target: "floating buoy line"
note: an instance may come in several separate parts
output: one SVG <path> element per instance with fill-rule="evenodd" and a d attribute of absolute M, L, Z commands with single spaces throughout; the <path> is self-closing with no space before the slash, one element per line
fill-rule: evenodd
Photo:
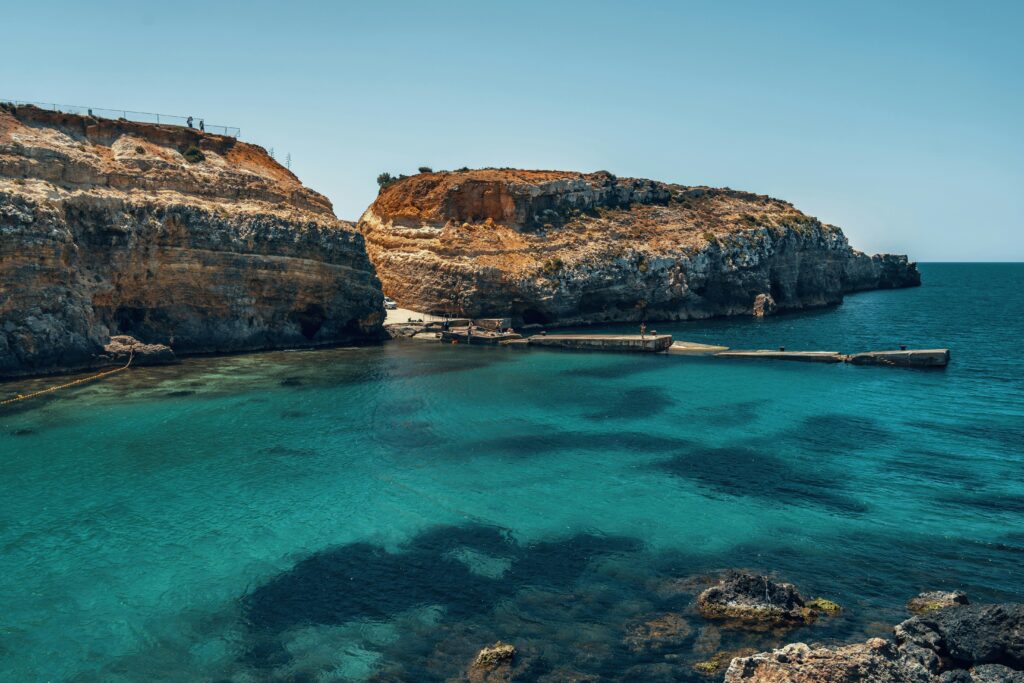
<path fill-rule="evenodd" d="M 18 394 L 12 398 L 0 401 L 0 406 L 4 406 L 18 402 L 31 399 L 63 389 L 87 383 L 127 370 L 131 366 L 135 351 L 131 351 L 127 363 L 123 366 L 70 382 L 50 387 L 46 389 L 26 394 Z"/>

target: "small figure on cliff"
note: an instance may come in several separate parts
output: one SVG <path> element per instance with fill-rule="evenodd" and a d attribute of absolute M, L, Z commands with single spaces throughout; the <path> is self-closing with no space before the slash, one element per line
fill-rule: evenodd
<path fill-rule="evenodd" d="M 187 127 L 189 128 L 193 128 L 193 118 L 194 117 L 191 116 L 187 117 Z"/>
<path fill-rule="evenodd" d="M 199 125 L 199 129 L 201 132 L 205 132 L 205 127 L 204 120 L 200 118 Z"/>
<path fill-rule="evenodd" d="M 645 335 L 646 329 L 646 324 L 642 322 L 640 325 L 640 335 L 641 339 L 643 339 Z"/>

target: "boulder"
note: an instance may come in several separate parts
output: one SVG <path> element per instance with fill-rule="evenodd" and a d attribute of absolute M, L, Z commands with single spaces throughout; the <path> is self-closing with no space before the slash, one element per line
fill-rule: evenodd
<path fill-rule="evenodd" d="M 970 604 L 966 594 L 960 591 L 944 592 L 946 591 L 931 591 L 929 592 L 924 592 L 907 602 L 907 609 L 916 614 L 920 614 L 955 605 L 963 605 Z"/>
<path fill-rule="evenodd" d="M 1016 670 L 1024 670 L 1024 604 L 998 604 L 994 605 L 956 605 L 913 617 L 897 626 L 895 632 L 898 642 L 912 644 L 933 651 L 941 657 L 950 660 L 961 668 L 983 664 L 1000 664 Z"/>
<path fill-rule="evenodd" d="M 792 584 L 776 582 L 766 576 L 739 571 L 730 571 L 719 583 L 703 591 L 697 598 L 698 610 L 705 618 L 730 621 L 739 626 L 767 627 L 785 625 L 797 625 L 813 622 L 821 611 L 833 611 L 820 609 L 821 603 L 815 603 L 816 607 L 809 605 Z M 830 606 L 835 604 L 825 601 Z"/>
<path fill-rule="evenodd" d="M 725 683 L 808 683 L 820 681 L 835 683 L 989 683 L 1024 683 L 1024 604 L 976 605 L 955 604 L 905 620 L 894 629 L 895 640 L 876 638 L 854 645 L 812 648 L 802 643 L 790 644 L 780 649 L 733 660 L 725 676 Z"/>
<path fill-rule="evenodd" d="M 790 644 L 780 649 L 733 660 L 725 674 L 724 683 L 741 683 L 746 682 L 769 683 L 933 683 L 932 672 L 914 660 L 909 660 L 893 642 L 877 638 L 859 644 L 835 648 L 812 648 L 803 643 Z"/>

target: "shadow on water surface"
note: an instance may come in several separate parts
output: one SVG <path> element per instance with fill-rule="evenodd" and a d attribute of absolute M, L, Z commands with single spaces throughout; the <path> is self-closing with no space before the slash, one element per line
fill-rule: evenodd
<path fill-rule="evenodd" d="M 563 539 L 520 546 L 502 529 L 480 525 L 436 527 L 419 534 L 395 552 L 370 543 L 353 543 L 313 554 L 244 597 L 243 605 L 254 640 L 247 659 L 256 666 L 278 666 L 289 657 L 279 641 L 282 631 L 308 625 L 336 625 L 355 620 L 386 620 L 416 607 L 441 606 L 445 619 L 466 620 L 492 609 L 496 603 L 526 586 L 564 589 L 571 585 L 594 559 L 612 554 L 639 551 L 640 541 L 627 538 L 579 534 Z M 482 557 L 507 562 L 507 569 L 497 574 L 476 566 Z"/>
<path fill-rule="evenodd" d="M 644 387 L 632 389 L 602 397 L 599 409 L 584 415 L 586 419 L 594 421 L 604 421 L 610 419 L 626 420 L 653 417 L 663 412 L 676 402 L 665 389 L 653 387 Z"/>
<path fill-rule="evenodd" d="M 874 447 L 892 441 L 893 435 L 875 419 L 864 416 L 854 416 L 835 413 L 825 413 L 805 417 L 799 425 L 788 432 L 787 436 L 807 448 L 821 453 L 837 453 Z"/>
<path fill-rule="evenodd" d="M 755 497 L 793 505 L 810 505 L 826 507 L 845 513 L 862 513 L 867 511 L 867 506 L 857 500 L 836 492 L 842 490 L 842 478 L 838 475 L 833 477 L 819 471 L 795 466 L 791 460 L 757 449 L 736 446 L 691 448 L 655 465 L 659 469 L 692 482 L 710 491 L 737 497 Z"/>
<path fill-rule="evenodd" d="M 615 452 L 644 453 L 667 453 L 691 446 L 693 442 L 687 439 L 637 431 L 591 432 L 550 428 L 543 425 L 537 425 L 528 438 L 520 434 L 476 440 L 467 445 L 466 452 L 515 457 L 529 457 L 547 455 L 565 451 L 591 451 L 600 453 Z"/>

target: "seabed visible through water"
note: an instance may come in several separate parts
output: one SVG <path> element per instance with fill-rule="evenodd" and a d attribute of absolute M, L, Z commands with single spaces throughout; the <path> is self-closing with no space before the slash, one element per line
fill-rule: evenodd
<path fill-rule="evenodd" d="M 190 359 L 179 366 L 135 369 L 0 413 L 0 673 L 8 680 L 393 680 L 440 681 L 459 675 L 480 647 L 504 639 L 533 659 L 536 677 L 576 672 L 620 680 L 708 680 L 690 668 L 715 652 L 746 646 L 764 649 L 791 641 L 850 642 L 881 634 L 906 616 L 904 601 L 925 589 L 963 589 L 974 602 L 1024 600 L 1024 322 L 1024 266 L 923 264 L 923 288 L 858 294 L 837 308 L 771 318 L 657 325 L 678 338 L 743 348 L 896 348 L 899 343 L 954 349 L 953 363 L 940 371 L 634 355 L 586 354 L 392 343 L 376 347 Z M 692 598 L 712 573 L 732 566 L 768 572 L 843 605 L 843 614 L 794 631 L 745 634 L 705 621 L 693 611 Z M 638 639 L 647 621 L 677 615 L 670 649 Z"/>

